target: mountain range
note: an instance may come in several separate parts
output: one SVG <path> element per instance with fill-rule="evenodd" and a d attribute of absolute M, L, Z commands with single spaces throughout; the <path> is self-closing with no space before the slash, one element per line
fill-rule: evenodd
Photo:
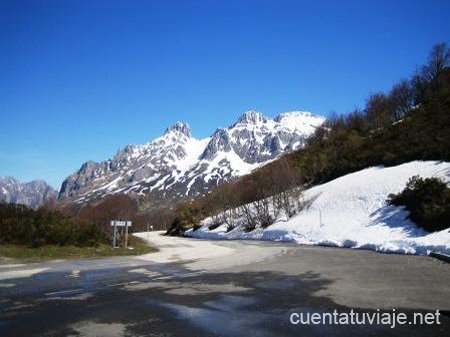
<path fill-rule="evenodd" d="M 192 136 L 190 126 L 185 123 L 178 122 L 166 129 L 163 135 L 143 145 L 128 145 L 118 151 L 115 156 L 99 163 L 92 161 L 85 162 L 80 169 L 69 176 L 64 180 L 59 192 L 59 199 L 63 204 L 67 202 L 81 204 L 94 200 L 98 200 L 108 195 L 120 193 L 138 196 L 145 196 L 154 203 L 167 204 L 184 199 L 203 195 L 220 183 L 234 177 L 244 175 L 285 153 L 302 147 L 310 134 L 324 122 L 325 118 L 308 112 L 298 111 L 282 113 L 273 119 L 265 116 L 261 112 L 247 111 L 233 124 L 227 128 L 219 128 L 209 137 L 200 140 Z"/>
<path fill-rule="evenodd" d="M 324 117 L 301 111 L 297 111 L 282 113 L 272 119 L 259 112 L 247 111 L 240 116 L 236 122 L 226 128 L 218 128 L 210 137 L 199 139 L 192 136 L 190 127 L 187 123 L 178 122 L 167 128 L 162 136 L 142 145 L 128 145 L 118 151 L 114 157 L 101 162 L 87 161 L 80 168 L 63 181 L 59 193 L 41 179 L 25 183 L 21 182 L 11 177 L 0 178 L 0 201 L 11 203 L 23 204 L 29 207 L 36 208 L 50 200 L 58 199 L 62 205 L 75 204 L 82 205 L 89 202 L 100 200 L 106 196 L 121 193 L 139 197 L 145 196 L 157 208 L 172 205 L 178 201 L 203 195 L 219 184 L 233 177 L 242 176 L 288 152 L 295 150 L 303 146 L 307 138 L 325 121 Z"/>
<path fill-rule="evenodd" d="M 20 204 L 33 208 L 37 208 L 47 202 L 56 200 L 57 196 L 57 192 L 43 180 L 34 180 L 26 183 L 19 181 L 12 177 L 0 177 L 0 202 Z"/>

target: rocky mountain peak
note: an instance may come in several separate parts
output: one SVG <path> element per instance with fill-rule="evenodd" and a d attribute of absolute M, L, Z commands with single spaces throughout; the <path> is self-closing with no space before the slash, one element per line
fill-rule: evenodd
<path fill-rule="evenodd" d="M 214 158 L 218 151 L 223 151 L 227 152 L 231 150 L 231 147 L 229 135 L 227 129 L 220 128 L 215 131 L 201 156 L 202 159 L 206 159 L 210 160 Z"/>
<path fill-rule="evenodd" d="M 191 137 L 191 133 L 189 124 L 181 122 L 178 121 L 178 122 L 167 128 L 164 134 L 172 133 L 173 132 L 177 132 L 181 133 L 190 138 Z"/>
<path fill-rule="evenodd" d="M 265 122 L 266 120 L 262 113 L 254 111 L 245 111 L 239 118 L 236 124 L 240 123 L 243 124 L 256 124 Z"/>

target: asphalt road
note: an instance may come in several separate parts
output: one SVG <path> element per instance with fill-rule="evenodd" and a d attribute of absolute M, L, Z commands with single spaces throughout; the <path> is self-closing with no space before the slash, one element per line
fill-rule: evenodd
<path fill-rule="evenodd" d="M 149 240 L 160 248 L 160 252 L 137 257 L 123 257 L 24 264 L 0 264 L 0 336 L 237 336 L 365 336 L 369 335 L 428 336 L 450 336 L 450 264 L 426 257 L 380 254 L 368 251 L 320 247 L 301 246 L 283 243 L 236 241 L 211 241 L 162 237 L 153 232 Z M 352 313 L 378 315 L 393 313 L 406 315 L 408 323 L 391 328 L 391 324 L 338 324 L 290 324 L 291 313 L 306 315 L 329 313 Z M 419 314 L 435 315 L 436 310 L 440 310 L 439 324 L 409 324 Z"/>

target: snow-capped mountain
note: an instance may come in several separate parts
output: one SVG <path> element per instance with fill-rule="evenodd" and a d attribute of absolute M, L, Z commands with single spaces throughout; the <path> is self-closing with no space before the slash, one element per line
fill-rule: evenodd
<path fill-rule="evenodd" d="M 33 208 L 37 208 L 46 202 L 52 200 L 56 200 L 57 196 L 57 191 L 56 191 L 44 181 L 40 180 L 36 180 L 25 183 L 19 181 L 12 177 L 0 177 L 0 202 L 20 204 Z"/>
<path fill-rule="evenodd" d="M 140 145 L 129 145 L 118 151 L 114 157 L 100 163 L 88 161 L 78 171 L 66 178 L 62 184 L 59 195 L 61 201 L 69 200 L 80 203 L 117 193 L 148 195 L 155 201 L 181 199 L 190 196 L 196 196 L 204 194 L 219 183 L 232 177 L 246 174 L 286 152 L 302 147 L 307 137 L 324 122 L 325 118 L 306 112 L 294 112 L 282 113 L 274 119 L 269 118 L 256 111 L 245 112 L 231 127 L 218 129 L 209 137 L 201 140 L 192 137 L 189 125 L 179 122 L 165 130 L 164 135 L 146 144 Z"/>

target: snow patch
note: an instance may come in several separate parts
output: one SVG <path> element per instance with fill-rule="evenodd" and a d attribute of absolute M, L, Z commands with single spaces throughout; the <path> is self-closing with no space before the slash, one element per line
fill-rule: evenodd
<path fill-rule="evenodd" d="M 331 246 L 372 250 L 381 252 L 426 255 L 432 250 L 450 254 L 450 229 L 429 234 L 407 219 L 408 213 L 403 207 L 388 206 L 387 200 L 390 193 L 399 193 L 404 189 L 409 178 L 415 175 L 423 177 L 440 177 L 450 182 L 450 162 L 416 161 L 392 167 L 373 167 L 341 177 L 327 183 L 310 188 L 305 193 L 305 198 L 312 201 L 309 207 L 290 219 L 280 218 L 271 226 L 264 230 L 260 228 L 246 234 L 242 225 L 227 233 L 224 224 L 213 230 L 207 229 L 212 218 L 205 219 L 201 228 L 196 231 L 190 230 L 185 233 L 189 236 L 212 239 L 250 239 L 295 242 L 301 244 Z"/>

